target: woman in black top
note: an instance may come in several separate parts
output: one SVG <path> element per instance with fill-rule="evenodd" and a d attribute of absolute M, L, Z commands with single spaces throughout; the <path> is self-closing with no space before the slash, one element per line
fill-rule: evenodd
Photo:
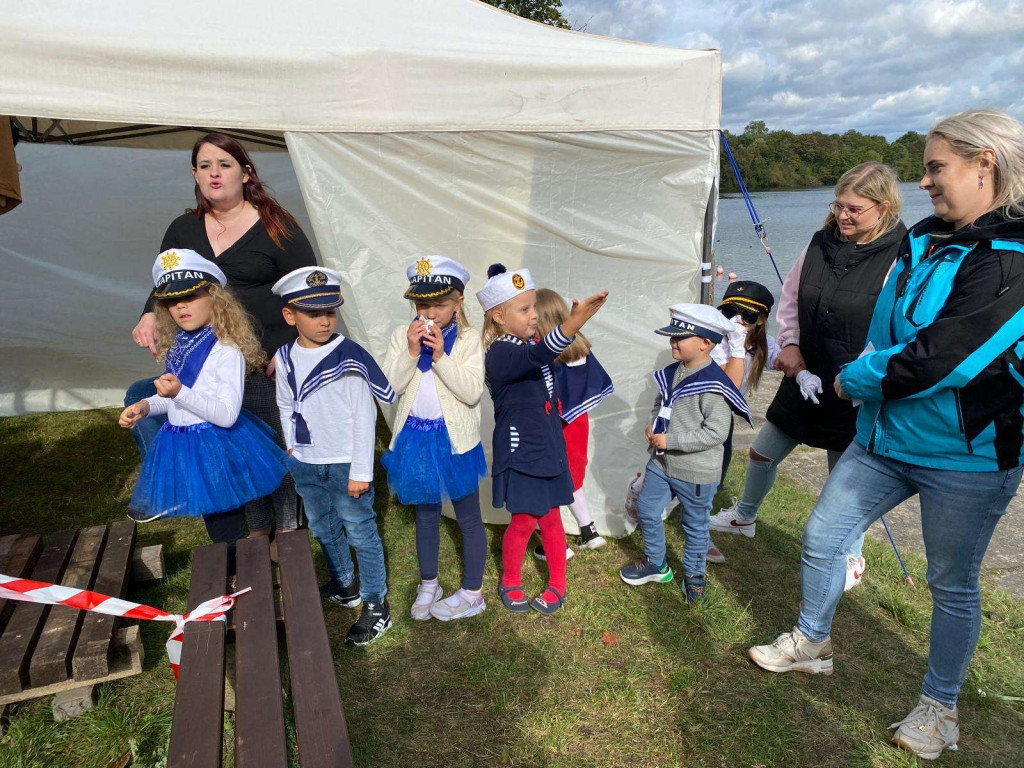
<path fill-rule="evenodd" d="M 264 188 L 249 155 L 239 142 L 223 134 L 213 133 L 201 137 L 194 146 L 191 156 L 197 206 L 175 219 L 164 234 L 160 251 L 175 248 L 191 249 L 219 265 L 227 277 L 229 287 L 248 312 L 272 365 L 266 371 L 246 378 L 243 406 L 272 426 L 283 443 L 273 381 L 273 355 L 279 347 L 295 338 L 295 330 L 283 321 L 280 299 L 270 291 L 276 281 L 294 269 L 316 264 L 310 243 L 296 222 Z M 245 517 L 251 535 L 268 534 L 273 521 L 281 531 L 297 527 L 297 498 L 289 475 L 283 484 L 271 497 L 253 502 L 246 506 Z M 136 343 L 155 352 L 156 333 L 154 316 L 147 306 L 132 334 Z M 162 422 L 149 417 L 132 430 L 143 455 Z M 241 516 L 210 518 L 225 528 L 214 540 L 240 538 L 243 533 Z M 145 379 L 130 386 L 125 402 L 135 402 L 151 393 L 152 379 Z"/>

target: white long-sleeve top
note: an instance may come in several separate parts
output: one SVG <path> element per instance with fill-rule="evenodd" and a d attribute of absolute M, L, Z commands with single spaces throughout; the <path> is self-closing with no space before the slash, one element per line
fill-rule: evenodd
<path fill-rule="evenodd" d="M 719 343 L 711 350 L 711 357 L 713 361 L 723 367 L 730 360 L 730 348 L 728 338 Z M 780 352 L 781 348 L 774 337 L 766 334 L 767 353 L 765 364 L 765 370 L 772 370 Z M 748 393 L 750 371 L 753 360 L 753 353 L 748 350 L 744 358 L 744 372 L 741 385 L 739 389 L 745 399 Z"/>
<path fill-rule="evenodd" d="M 167 414 L 169 423 L 178 426 L 185 426 L 208 422 L 220 427 L 229 428 L 235 423 L 241 410 L 245 373 L 245 361 L 241 352 L 234 346 L 224 344 L 218 341 L 213 346 L 193 386 L 183 386 L 174 399 L 157 395 L 147 398 L 150 408 L 150 415 Z"/>
<path fill-rule="evenodd" d="M 297 460 L 311 464 L 351 464 L 349 479 L 360 482 L 372 482 L 377 409 L 367 381 L 357 372 L 347 373 L 313 393 L 302 402 L 301 414 L 308 425 L 313 446 L 295 446 L 292 393 L 282 366 L 278 364 L 276 379 L 276 395 L 286 446 Z M 300 389 L 312 369 L 343 340 L 344 336 L 339 334 L 337 338 L 318 348 L 305 348 L 296 343 L 291 347 L 291 357 L 297 385 Z"/>

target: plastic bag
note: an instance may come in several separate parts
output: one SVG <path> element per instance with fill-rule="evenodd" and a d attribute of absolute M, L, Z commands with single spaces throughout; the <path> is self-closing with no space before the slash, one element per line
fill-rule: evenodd
<path fill-rule="evenodd" d="M 636 477 L 628 483 L 626 496 L 625 507 L 626 512 L 633 518 L 637 518 L 637 503 L 644 483 L 645 473 L 637 473 Z"/>

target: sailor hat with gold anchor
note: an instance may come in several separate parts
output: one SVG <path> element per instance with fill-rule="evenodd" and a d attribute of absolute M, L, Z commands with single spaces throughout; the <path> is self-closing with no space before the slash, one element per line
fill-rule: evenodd
<path fill-rule="evenodd" d="M 425 255 L 410 264 L 406 271 L 409 286 L 403 297 L 412 301 L 441 298 L 455 291 L 463 293 L 470 277 L 469 271 L 460 263 L 450 258 L 439 255 Z"/>
<path fill-rule="evenodd" d="M 315 266 L 296 269 L 284 276 L 273 285 L 272 292 L 281 297 L 290 307 L 311 311 L 322 311 L 336 308 L 344 303 L 340 288 L 341 276 L 338 272 L 324 267 Z"/>
<path fill-rule="evenodd" d="M 488 269 L 488 279 L 484 286 L 477 292 L 477 297 L 482 307 L 485 312 L 527 291 L 535 290 L 535 285 L 529 270 L 524 268 L 509 272 L 505 266 L 499 263 L 491 265 Z"/>
<path fill-rule="evenodd" d="M 172 299 L 191 295 L 215 283 L 223 287 L 227 285 L 227 278 L 219 267 L 193 250 L 183 249 L 170 249 L 158 254 L 152 269 L 152 276 L 155 289 L 152 297 L 159 299 Z"/>

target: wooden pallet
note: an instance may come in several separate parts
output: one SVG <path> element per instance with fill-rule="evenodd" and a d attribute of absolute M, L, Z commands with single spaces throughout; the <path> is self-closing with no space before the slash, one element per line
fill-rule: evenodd
<path fill-rule="evenodd" d="M 118 630 L 118 618 L 101 614 L 85 612 L 63 606 L 52 606 L 0 599 L 0 717 L 8 704 L 55 694 L 53 709 L 55 720 L 62 721 L 93 708 L 96 684 L 141 673 L 143 654 L 137 626 Z M 42 535 L 0 537 L 0 573 L 94 591 L 117 597 L 125 597 L 130 579 L 141 581 L 163 577 L 162 546 L 136 548 L 136 529 L 133 521 L 119 521 L 110 525 L 60 531 L 49 535 L 44 544 Z"/>
<path fill-rule="evenodd" d="M 300 765 L 304 768 L 346 768 L 353 765 L 351 751 L 313 565 L 308 532 L 298 531 L 279 534 L 280 598 L 283 608 L 288 674 L 282 676 L 273 570 L 266 537 L 237 541 L 235 588 L 253 587 L 251 592 L 239 597 L 230 615 L 234 632 L 235 727 L 234 764 L 237 768 L 286 768 L 288 760 L 282 688 L 290 690 Z M 224 654 L 228 625 L 224 622 L 186 624 L 167 764 L 169 768 L 221 768 L 225 676 L 231 677 L 230 655 Z M 199 546 L 194 552 L 188 607 L 223 593 L 228 585 L 226 544 Z"/>

